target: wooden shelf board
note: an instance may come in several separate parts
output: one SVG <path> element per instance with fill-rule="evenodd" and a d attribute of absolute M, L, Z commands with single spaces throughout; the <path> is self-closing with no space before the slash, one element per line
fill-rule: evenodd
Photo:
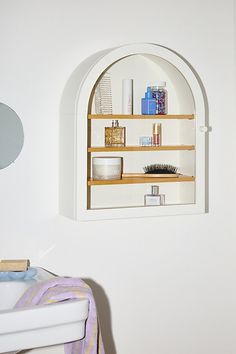
<path fill-rule="evenodd" d="M 166 182 L 170 183 L 177 182 L 191 182 L 195 181 L 195 177 L 193 176 L 188 176 L 180 175 L 182 176 L 168 178 L 168 177 L 148 178 L 124 178 L 117 180 L 95 180 L 89 179 L 88 182 L 88 186 L 97 185 L 104 185 L 123 184 L 131 184 L 152 183 L 162 183 Z"/>
<path fill-rule="evenodd" d="M 195 146 L 193 145 L 168 145 L 164 146 L 133 146 L 113 147 L 106 147 L 102 146 L 98 147 L 90 147 L 88 148 L 88 152 L 107 152 L 126 151 L 160 151 L 179 150 L 195 150 Z"/>
<path fill-rule="evenodd" d="M 192 205 L 196 203 L 194 202 L 188 202 L 190 203 L 185 202 L 181 203 L 180 202 L 178 203 L 170 203 L 162 205 L 150 206 L 146 206 L 142 204 L 138 205 L 132 205 L 128 206 L 124 205 L 108 207 L 91 207 L 87 209 L 90 210 L 106 210 L 121 209 L 138 208 L 147 208 L 151 207 L 160 208 L 166 208 L 174 206 L 185 205 Z"/>
<path fill-rule="evenodd" d="M 194 114 L 177 114 L 157 115 L 140 115 L 136 114 L 132 115 L 114 114 L 100 115 L 102 114 L 89 114 L 88 117 L 88 119 L 113 119 L 111 120 L 120 119 L 165 119 L 194 119 Z"/>

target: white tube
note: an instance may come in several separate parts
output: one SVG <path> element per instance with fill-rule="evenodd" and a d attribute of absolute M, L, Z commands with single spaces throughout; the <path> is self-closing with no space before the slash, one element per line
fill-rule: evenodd
<path fill-rule="evenodd" d="M 123 79 L 122 82 L 122 114 L 133 114 L 133 80 L 131 79 Z"/>

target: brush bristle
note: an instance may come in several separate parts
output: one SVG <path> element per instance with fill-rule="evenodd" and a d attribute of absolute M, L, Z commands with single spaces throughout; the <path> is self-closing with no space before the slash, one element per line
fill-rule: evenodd
<path fill-rule="evenodd" d="M 146 166 L 142 169 L 144 169 L 145 174 L 176 174 L 178 169 L 178 168 L 172 165 L 164 164 L 154 164 Z"/>

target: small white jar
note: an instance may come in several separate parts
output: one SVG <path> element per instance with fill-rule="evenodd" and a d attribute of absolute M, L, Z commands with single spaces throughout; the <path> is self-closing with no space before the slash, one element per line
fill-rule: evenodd
<path fill-rule="evenodd" d="M 93 157 L 92 162 L 93 179 L 98 180 L 108 180 L 121 179 L 122 161 L 122 157 Z"/>

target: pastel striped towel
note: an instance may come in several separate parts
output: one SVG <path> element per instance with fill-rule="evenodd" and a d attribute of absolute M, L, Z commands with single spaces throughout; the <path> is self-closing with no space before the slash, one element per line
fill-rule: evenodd
<path fill-rule="evenodd" d="M 85 298 L 89 300 L 89 314 L 86 323 L 86 334 L 83 339 L 69 343 L 65 343 L 64 348 L 65 354 L 105 354 L 101 334 L 99 329 L 96 306 L 92 291 L 88 285 L 84 281 L 79 278 L 60 277 L 56 277 L 44 282 L 40 282 L 27 289 L 26 291 L 16 304 L 16 308 L 19 308 L 27 306 L 40 305 L 53 303 L 68 300 Z"/>

